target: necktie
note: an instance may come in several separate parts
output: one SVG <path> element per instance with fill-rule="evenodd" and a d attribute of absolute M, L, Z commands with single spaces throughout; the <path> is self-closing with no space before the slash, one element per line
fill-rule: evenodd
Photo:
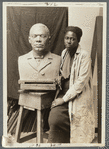
<path fill-rule="evenodd" d="M 69 78 L 70 74 L 70 65 L 71 57 L 68 51 L 67 50 L 64 56 L 63 55 L 62 62 L 60 68 L 61 73 L 64 78 L 65 79 Z"/>

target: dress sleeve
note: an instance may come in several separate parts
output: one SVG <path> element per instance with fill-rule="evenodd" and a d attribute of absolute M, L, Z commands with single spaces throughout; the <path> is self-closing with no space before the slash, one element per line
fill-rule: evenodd
<path fill-rule="evenodd" d="M 91 66 L 91 58 L 88 56 L 90 55 L 84 54 L 81 59 L 80 66 L 79 75 L 77 80 L 75 80 L 74 84 L 71 86 L 63 97 L 63 99 L 66 103 L 67 102 L 72 99 L 80 93 L 82 92 L 85 85 L 88 80 L 90 72 Z"/>

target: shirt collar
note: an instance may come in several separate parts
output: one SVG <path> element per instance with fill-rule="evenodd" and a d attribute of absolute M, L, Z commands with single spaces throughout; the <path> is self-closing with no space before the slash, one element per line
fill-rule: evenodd
<path fill-rule="evenodd" d="M 52 59 L 53 58 L 51 52 L 50 51 L 42 58 L 47 57 L 48 59 Z M 28 53 L 27 59 L 34 59 L 33 52 L 32 50 L 30 53 Z"/>

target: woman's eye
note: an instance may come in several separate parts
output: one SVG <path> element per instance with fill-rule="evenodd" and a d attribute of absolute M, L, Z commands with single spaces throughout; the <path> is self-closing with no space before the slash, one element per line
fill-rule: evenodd
<path fill-rule="evenodd" d="M 69 40 L 74 41 L 76 39 L 74 38 L 65 37 L 66 40 Z"/>
<path fill-rule="evenodd" d="M 73 41 L 76 39 L 74 38 L 70 39 Z"/>

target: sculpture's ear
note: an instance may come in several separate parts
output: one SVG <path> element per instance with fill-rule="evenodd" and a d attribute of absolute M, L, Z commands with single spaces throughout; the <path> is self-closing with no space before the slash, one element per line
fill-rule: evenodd
<path fill-rule="evenodd" d="M 48 37 L 49 43 L 51 42 L 51 36 Z"/>
<path fill-rule="evenodd" d="M 31 44 L 31 37 L 29 35 L 28 39 L 30 44 Z"/>

